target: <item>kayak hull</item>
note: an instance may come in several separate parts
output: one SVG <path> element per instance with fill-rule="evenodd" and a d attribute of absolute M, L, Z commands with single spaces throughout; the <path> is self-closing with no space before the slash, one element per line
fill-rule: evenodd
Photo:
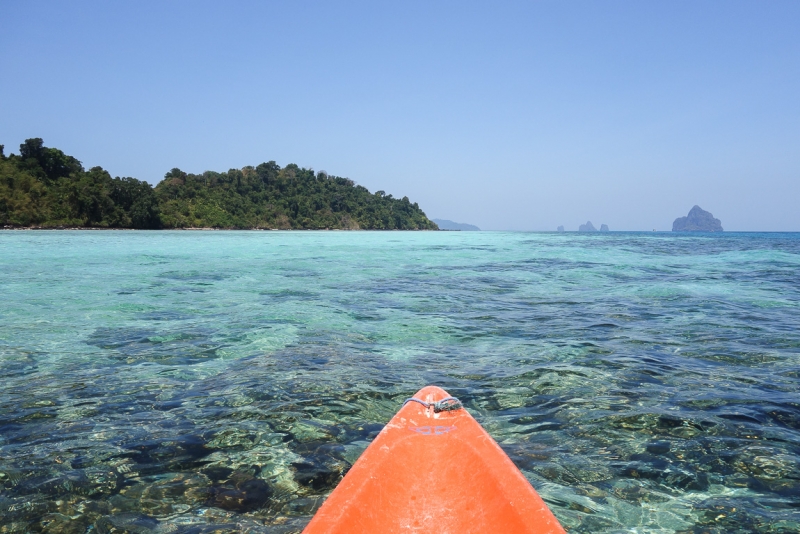
<path fill-rule="evenodd" d="M 427 532 L 445 534 L 489 532 L 544 534 L 565 532 L 557 520 L 524 476 L 497 444 L 465 409 L 438 412 L 417 402 L 407 402 L 370 445 L 323 504 L 305 530 L 306 534 L 331 533 L 392 533 Z M 415 398 L 429 404 L 449 397 L 447 392 L 435 386 L 429 386 L 416 393 Z"/>

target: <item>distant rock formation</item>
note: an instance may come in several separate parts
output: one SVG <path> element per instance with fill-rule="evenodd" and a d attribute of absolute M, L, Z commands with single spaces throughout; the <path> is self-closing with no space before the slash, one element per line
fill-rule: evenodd
<path fill-rule="evenodd" d="M 561 225 L 557 227 L 557 231 L 560 232 L 565 232 L 564 226 L 562 225 Z"/>
<path fill-rule="evenodd" d="M 719 219 L 714 218 L 712 214 L 695 205 L 690 211 L 686 217 L 679 217 L 674 221 L 672 231 L 677 232 L 722 232 L 723 228 Z"/>
<path fill-rule="evenodd" d="M 608 232 L 609 230 L 609 229 L 608 225 L 604 224 L 601 224 L 600 230 L 598 231 L 603 232 Z"/>
<path fill-rule="evenodd" d="M 579 232 L 594 232 L 598 231 L 596 229 L 591 222 L 592 221 L 587 221 L 587 223 L 579 226 Z"/>
<path fill-rule="evenodd" d="M 462 223 L 458 223 L 450 220 L 436 219 L 431 220 L 436 223 L 441 230 L 449 230 L 472 231 L 480 231 L 479 227 L 470 224 Z"/>

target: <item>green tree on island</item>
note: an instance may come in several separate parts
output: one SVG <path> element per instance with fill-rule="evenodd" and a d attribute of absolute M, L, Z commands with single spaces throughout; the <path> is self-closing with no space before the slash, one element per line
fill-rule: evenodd
<path fill-rule="evenodd" d="M 57 149 L 45 147 L 41 138 L 27 139 L 20 147 L 20 154 L 5 156 L 0 145 L 0 224 L 14 226 L 128 228 L 148 229 L 202 227 L 247 229 L 253 228 L 302 229 L 439 229 L 416 204 L 405 197 L 397 199 L 380 191 L 373 193 L 349 180 L 289 164 L 283 169 L 273 161 L 220 173 L 209 171 L 198 175 L 186 173 L 177 168 L 172 169 L 156 187 L 134 178 L 114 178 L 99 166 L 86 171 L 78 160 Z"/>

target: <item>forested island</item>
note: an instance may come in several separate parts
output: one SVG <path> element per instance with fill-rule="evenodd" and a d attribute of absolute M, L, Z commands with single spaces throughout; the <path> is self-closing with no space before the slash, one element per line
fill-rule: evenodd
<path fill-rule="evenodd" d="M 201 174 L 188 174 L 175 167 L 154 187 L 144 181 L 128 177 L 113 177 L 100 166 L 85 170 L 81 162 L 58 149 L 45 147 L 41 138 L 32 138 L 20 145 L 20 154 L 4 155 L 4 147 L 0 144 L 0 226 L 57 228 L 62 227 L 157 229 L 184 228 L 271 229 L 358 229 L 409 230 L 438 229 L 419 207 L 406 197 L 398 199 L 379 191 L 374 194 L 350 180 L 290 164 L 282 168 L 273 161 L 224 172 L 207 171 Z"/>

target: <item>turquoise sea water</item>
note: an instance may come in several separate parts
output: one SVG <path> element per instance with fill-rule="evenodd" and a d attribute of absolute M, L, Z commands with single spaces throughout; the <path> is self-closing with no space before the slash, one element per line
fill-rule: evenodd
<path fill-rule="evenodd" d="M 140 533 L 297 532 L 404 399 L 426 384 L 438 384 L 458 396 L 522 470 L 571 532 L 798 532 L 800 522 L 800 234 L 565 234 L 418 232 L 218 232 L 10 231 L 0 233 L 0 532 Z"/>

